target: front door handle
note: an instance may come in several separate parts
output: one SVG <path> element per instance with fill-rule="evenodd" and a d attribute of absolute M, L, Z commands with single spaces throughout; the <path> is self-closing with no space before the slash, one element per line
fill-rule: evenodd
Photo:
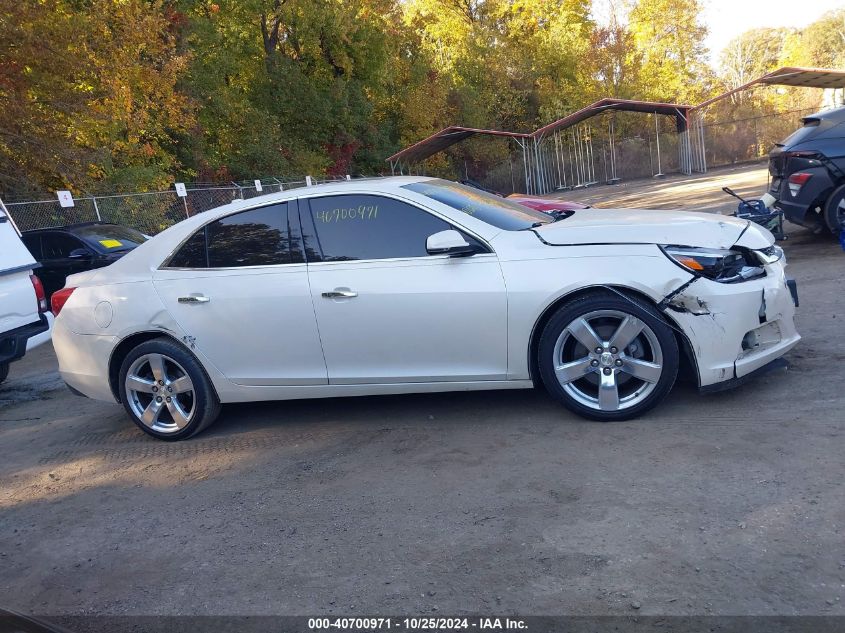
<path fill-rule="evenodd" d="M 210 300 L 210 298 L 202 295 L 192 295 L 188 296 L 178 297 L 178 303 L 189 304 L 193 304 L 208 303 Z"/>
<path fill-rule="evenodd" d="M 347 289 L 340 288 L 336 288 L 335 290 L 322 293 L 322 297 L 331 299 L 338 298 L 353 298 L 358 296 L 358 293 Z"/>

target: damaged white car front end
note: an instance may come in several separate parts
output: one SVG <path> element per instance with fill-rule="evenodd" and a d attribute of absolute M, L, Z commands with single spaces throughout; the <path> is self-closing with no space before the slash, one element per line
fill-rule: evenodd
<path fill-rule="evenodd" d="M 685 339 L 688 354 L 696 366 L 701 391 L 716 391 L 734 386 L 756 373 L 786 365 L 780 358 L 800 341 L 793 319 L 798 300 L 795 282 L 786 278 L 784 253 L 768 230 L 749 221 L 698 213 L 642 210 L 603 210 L 590 216 L 583 215 L 537 229 L 536 233 L 547 244 L 555 246 L 596 246 L 634 249 L 652 244 L 685 273 L 670 280 L 662 267 L 650 267 L 648 275 L 655 275 L 646 286 L 665 289 L 663 297 L 651 296 L 665 315 Z M 630 275 L 639 270 L 634 259 L 630 259 Z"/>
<path fill-rule="evenodd" d="M 718 390 L 727 387 L 759 370 L 768 368 L 801 340 L 793 321 L 797 298 L 795 286 L 785 275 L 785 258 L 782 250 L 765 237 L 763 230 L 751 225 L 731 249 L 695 249 L 668 245 L 661 247 L 668 256 L 696 276 L 668 295 L 661 304 L 665 312 L 686 335 L 698 367 L 699 385 L 705 391 Z M 725 263 L 722 271 L 706 265 L 714 260 Z"/>

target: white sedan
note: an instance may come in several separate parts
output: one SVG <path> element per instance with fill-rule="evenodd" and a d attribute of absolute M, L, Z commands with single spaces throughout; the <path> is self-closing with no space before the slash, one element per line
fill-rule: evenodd
<path fill-rule="evenodd" d="M 637 416 L 657 405 L 672 388 L 680 369 L 692 377 L 702 390 L 719 390 L 783 362 L 778 359 L 800 340 L 793 323 L 794 291 L 785 277 L 783 253 L 767 230 L 746 221 L 698 213 L 630 210 L 592 210 L 555 218 L 461 184 L 423 177 L 396 177 L 315 186 L 237 202 L 195 216 L 169 228 L 108 267 L 75 275 L 52 298 L 56 318 L 53 338 L 63 378 L 75 393 L 120 404 L 144 432 L 167 441 L 187 438 L 207 427 L 218 415 L 221 403 L 401 393 L 524 388 L 541 385 L 571 411 L 595 420 L 622 420 Z"/>

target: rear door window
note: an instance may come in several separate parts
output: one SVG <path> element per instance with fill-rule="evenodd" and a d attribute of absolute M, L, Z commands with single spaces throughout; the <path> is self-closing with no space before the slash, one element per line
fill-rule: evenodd
<path fill-rule="evenodd" d="M 220 219 L 198 230 L 180 247 L 167 264 L 171 268 L 224 268 L 273 265 L 295 263 L 291 254 L 290 235 L 288 224 L 288 203 L 282 203 L 234 214 Z"/>

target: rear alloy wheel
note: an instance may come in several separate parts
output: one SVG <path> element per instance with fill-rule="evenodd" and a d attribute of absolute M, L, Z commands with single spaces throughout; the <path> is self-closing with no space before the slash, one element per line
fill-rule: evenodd
<path fill-rule="evenodd" d="M 539 363 L 542 379 L 548 390 L 568 408 L 581 416 L 602 421 L 624 420 L 638 416 L 657 405 L 671 389 L 677 376 L 679 357 L 677 342 L 669 326 L 653 307 L 639 300 L 610 294 L 596 293 L 575 299 L 561 307 L 548 323 L 542 335 L 539 350 Z"/>
<path fill-rule="evenodd" d="M 837 238 L 845 226 L 845 184 L 834 191 L 825 203 L 824 212 L 824 219 L 828 228 Z"/>
<path fill-rule="evenodd" d="M 198 361 L 189 353 L 177 344 L 167 339 L 156 339 L 141 344 L 132 350 L 123 362 L 120 373 L 120 396 L 125 408 L 137 425 L 147 433 L 160 439 L 171 440 L 185 439 L 199 432 L 211 424 L 219 414 L 220 406 L 209 380 Z"/>

